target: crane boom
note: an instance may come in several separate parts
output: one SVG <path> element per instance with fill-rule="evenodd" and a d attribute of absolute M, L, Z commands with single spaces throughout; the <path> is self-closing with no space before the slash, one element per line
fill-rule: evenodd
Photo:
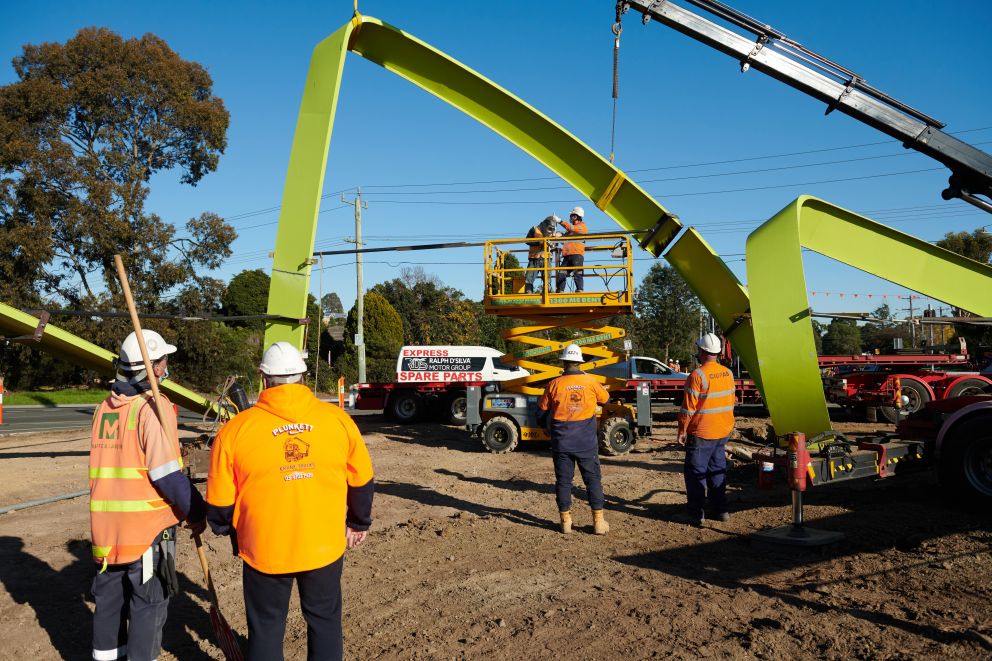
<path fill-rule="evenodd" d="M 902 142 L 905 147 L 922 153 L 940 162 L 950 169 L 949 186 L 941 193 L 944 200 L 958 198 L 992 214 L 992 156 L 941 130 L 946 125 L 895 99 L 866 83 L 863 77 L 810 50 L 771 27 L 716 0 L 684 0 L 755 37 L 744 36 L 668 0 L 621 0 L 618 4 L 618 15 L 630 9 L 641 12 L 644 24 L 653 19 L 738 60 L 744 73 L 752 67 L 827 104 L 827 113 L 837 110 Z"/>

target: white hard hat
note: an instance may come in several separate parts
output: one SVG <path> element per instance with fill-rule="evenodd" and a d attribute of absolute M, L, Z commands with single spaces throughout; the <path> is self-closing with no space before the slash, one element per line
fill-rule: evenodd
<path fill-rule="evenodd" d="M 574 362 L 584 362 L 583 354 L 579 346 L 573 343 L 566 346 L 560 356 L 560 360 Z"/>
<path fill-rule="evenodd" d="M 177 347 L 166 342 L 160 334 L 154 331 L 142 329 L 142 333 L 150 361 L 154 361 L 177 351 Z M 119 364 L 124 368 L 144 366 L 136 333 L 132 331 L 121 344 Z"/>
<path fill-rule="evenodd" d="M 719 354 L 722 350 L 722 344 L 720 339 L 715 333 L 707 333 L 700 337 L 696 344 L 697 347 L 710 354 Z"/>
<path fill-rule="evenodd" d="M 575 215 L 579 216 L 580 218 L 584 218 L 584 210 L 582 207 L 576 206 L 570 211 L 570 215 L 574 214 Z"/>
<path fill-rule="evenodd" d="M 259 368 L 260 372 L 268 376 L 286 376 L 304 373 L 308 370 L 299 350 L 287 341 L 280 341 L 271 345 L 264 353 Z"/>

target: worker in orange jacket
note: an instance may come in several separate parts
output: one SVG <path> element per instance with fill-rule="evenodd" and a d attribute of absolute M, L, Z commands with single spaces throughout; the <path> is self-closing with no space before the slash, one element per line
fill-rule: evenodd
<path fill-rule="evenodd" d="M 556 292 L 561 293 L 565 292 L 566 278 L 571 275 L 575 284 L 575 292 L 582 292 L 584 288 L 583 270 L 585 245 L 584 241 L 578 240 L 566 241 L 563 246 L 561 264 L 556 277 Z M 585 235 L 589 232 L 584 221 L 584 211 L 582 207 L 575 206 L 570 212 L 569 221 L 558 221 L 565 231 L 565 237 Z"/>
<path fill-rule="evenodd" d="M 298 586 L 302 611 L 308 627 L 308 659 L 342 659 L 341 580 L 344 551 L 365 541 L 370 524 L 374 486 L 371 459 L 357 426 L 347 414 L 335 405 L 318 400 L 302 382 L 307 367 L 299 351 L 288 342 L 276 342 L 265 351 L 259 368 L 264 388 L 254 406 L 240 413 L 222 428 L 213 443 L 207 487 L 208 521 L 215 534 L 230 535 L 243 562 L 243 588 L 248 628 L 248 660 L 283 660 L 283 641 L 293 583 Z"/>
<path fill-rule="evenodd" d="M 604 515 L 605 501 L 601 478 L 601 468 L 598 455 L 597 407 L 610 399 L 607 391 L 595 378 L 581 371 L 580 366 L 584 361 L 581 350 L 577 344 L 569 344 L 563 351 L 560 358 L 564 365 L 564 373 L 548 384 L 538 402 L 539 413 L 538 418 L 539 423 L 550 428 L 551 444 L 556 480 L 556 495 L 562 533 L 567 534 L 572 530 L 571 493 L 576 463 L 585 484 L 593 516 L 594 534 L 604 535 L 610 530 Z"/>
<path fill-rule="evenodd" d="M 726 496 L 726 460 L 725 447 L 734 426 L 735 384 L 733 374 L 717 360 L 722 348 L 720 338 L 712 333 L 705 333 L 697 342 L 697 358 L 700 363 L 685 382 L 683 400 L 678 416 L 678 443 L 685 447 L 684 473 L 687 496 L 687 522 L 698 527 L 705 518 L 704 508 L 708 499 L 712 518 L 721 521 L 729 520 Z"/>
<path fill-rule="evenodd" d="M 107 661 L 126 658 L 135 661 L 150 661 L 158 656 L 170 598 L 178 592 L 178 577 L 175 569 L 177 524 L 184 520 L 195 535 L 204 531 L 206 509 L 202 497 L 183 472 L 176 419 L 167 397 L 160 396 L 161 409 L 157 416 L 136 333 L 132 333 L 122 342 L 115 381 L 107 398 L 98 408 L 93 419 L 89 468 L 92 551 L 99 568 L 91 587 L 94 603 L 92 659 Z M 142 330 L 154 374 L 160 379 L 166 379 L 168 355 L 178 350 L 155 331 Z"/>

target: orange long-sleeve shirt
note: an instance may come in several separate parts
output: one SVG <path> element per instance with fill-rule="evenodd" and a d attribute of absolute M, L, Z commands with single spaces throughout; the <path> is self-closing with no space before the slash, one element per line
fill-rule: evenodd
<path fill-rule="evenodd" d="M 716 440 L 728 436 L 734 428 L 734 418 L 733 411 L 736 400 L 734 379 L 731 371 L 718 362 L 713 361 L 705 363 L 693 371 L 685 383 L 683 401 L 678 416 L 678 429 L 680 434 L 686 434 L 709 440 Z"/>

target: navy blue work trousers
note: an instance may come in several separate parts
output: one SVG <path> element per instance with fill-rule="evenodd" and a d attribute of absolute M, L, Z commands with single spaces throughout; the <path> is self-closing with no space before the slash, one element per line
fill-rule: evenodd
<path fill-rule="evenodd" d="M 714 440 L 704 439 L 689 434 L 686 441 L 684 471 L 689 516 L 701 519 L 704 517 L 704 508 L 707 502 L 713 514 L 727 513 L 726 490 L 726 473 L 727 469 L 725 447 L 729 437 Z"/>
<path fill-rule="evenodd" d="M 575 284 L 575 291 L 580 292 L 584 291 L 584 269 L 574 267 L 582 267 L 584 263 L 584 255 L 580 254 L 567 255 L 563 257 L 559 268 L 556 275 L 556 291 L 563 294 L 565 291 L 567 276 L 571 275 Z"/>
<path fill-rule="evenodd" d="M 605 500 L 602 486 L 600 461 L 597 450 L 592 450 L 580 453 L 553 452 L 553 457 L 556 479 L 556 498 L 559 512 L 570 511 L 572 498 L 571 494 L 574 477 L 574 471 L 577 464 L 588 494 L 590 507 L 594 510 L 600 510 L 604 508 Z"/>
<path fill-rule="evenodd" d="M 283 642 L 293 581 L 297 582 L 302 612 L 307 625 L 308 661 L 337 661 L 343 658 L 341 579 L 344 557 L 319 569 L 285 574 L 267 574 L 254 569 L 247 563 L 243 563 L 243 588 L 248 627 L 248 661 L 283 661 Z"/>
<path fill-rule="evenodd" d="M 96 574 L 90 589 L 96 605 L 93 620 L 93 643 L 92 658 L 105 661 L 127 658 L 131 661 L 151 661 L 157 658 L 161 647 L 163 627 L 166 621 L 169 601 L 159 576 L 154 574 L 142 584 L 142 562 L 140 558 L 129 564 L 108 566 L 106 570 Z M 156 543 L 153 547 L 153 566 L 158 566 L 160 559 L 160 547 Z"/>

